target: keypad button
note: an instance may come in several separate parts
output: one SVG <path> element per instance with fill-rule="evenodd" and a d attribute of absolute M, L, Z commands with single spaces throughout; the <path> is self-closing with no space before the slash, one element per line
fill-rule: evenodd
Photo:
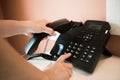
<path fill-rule="evenodd" d="M 80 58 L 81 61 L 83 61 L 83 58 Z"/>
<path fill-rule="evenodd" d="M 91 48 L 94 50 L 97 48 L 93 47 Z"/>
<path fill-rule="evenodd" d="M 78 47 L 73 46 L 73 49 L 76 49 Z"/>
<path fill-rule="evenodd" d="M 77 52 L 76 50 L 75 54 L 79 54 L 78 50 Z"/>
<path fill-rule="evenodd" d="M 84 61 L 88 63 L 90 61 L 88 60 Z"/>
<path fill-rule="evenodd" d="M 85 49 L 85 51 L 89 51 L 89 49 Z"/>
<path fill-rule="evenodd" d="M 77 58 L 77 56 L 75 55 L 73 55 L 73 58 Z"/>
<path fill-rule="evenodd" d="M 85 54 L 87 54 L 87 52 L 82 52 Z"/>
<path fill-rule="evenodd" d="M 78 43 L 75 43 L 75 46 L 78 46 Z"/>
<path fill-rule="evenodd" d="M 83 47 L 83 45 L 81 44 L 78 46 Z"/>
<path fill-rule="evenodd" d="M 69 51 L 72 53 L 75 51 L 73 50 Z"/>
<path fill-rule="evenodd" d="M 87 46 L 87 48 L 90 48 L 90 46 Z"/>
<path fill-rule="evenodd" d="M 73 42 L 70 42 L 70 44 L 73 44 Z"/>
<path fill-rule="evenodd" d="M 71 48 L 73 46 L 70 45 L 67 47 Z"/>
<path fill-rule="evenodd" d="M 82 55 L 83 58 L 87 56 L 83 55 Z"/>
<path fill-rule="evenodd" d="M 81 48 L 77 48 L 78 51 L 81 51 Z"/>
<path fill-rule="evenodd" d="M 89 52 L 93 53 L 96 51 L 92 50 Z"/>
<path fill-rule="evenodd" d="M 88 57 L 90 60 L 93 56 L 89 54 Z"/>
<path fill-rule="evenodd" d="M 66 51 L 69 52 L 70 51 L 67 47 Z"/>

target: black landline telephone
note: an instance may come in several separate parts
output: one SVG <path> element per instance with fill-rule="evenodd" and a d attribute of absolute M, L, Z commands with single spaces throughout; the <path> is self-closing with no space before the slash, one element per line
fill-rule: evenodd
<path fill-rule="evenodd" d="M 69 62 L 70 62 L 76 67 L 84 70 L 90 73 L 92 73 L 93 72 L 100 57 L 102 53 L 106 52 L 105 46 L 110 36 L 110 26 L 108 22 L 103 21 L 91 20 L 87 20 L 83 25 L 81 22 L 69 21 L 66 19 L 61 19 L 54 22 L 47 24 L 47 26 L 52 28 L 56 31 L 57 31 L 61 34 L 56 41 L 56 42 L 54 46 L 50 52 L 50 55 L 42 53 L 40 54 L 32 54 L 37 48 L 39 43 L 42 39 L 48 35 L 49 34 L 44 33 L 34 34 L 34 35 L 25 48 L 25 52 L 26 52 L 28 56 L 28 60 L 33 58 L 36 57 L 42 57 L 46 59 L 52 60 L 56 60 L 59 56 L 65 53 L 69 53 L 68 52 L 72 53 L 72 56 L 69 58 L 65 60 Z"/>

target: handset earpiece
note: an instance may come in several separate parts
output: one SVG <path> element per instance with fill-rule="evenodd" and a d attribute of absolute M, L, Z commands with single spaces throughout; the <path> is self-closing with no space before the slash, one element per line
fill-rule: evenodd
<path fill-rule="evenodd" d="M 27 44 L 25 47 L 25 53 L 28 55 L 32 54 L 32 52 L 33 54 L 36 49 L 37 51 L 37 48 L 40 42 L 43 38 L 48 36 L 50 34 L 44 33 L 35 33 L 31 39 Z M 69 20 L 65 19 L 62 19 L 55 21 L 51 23 L 50 23 L 46 25 L 54 30 L 60 32 L 58 33 L 63 33 L 69 30 L 71 28 L 70 24 L 71 26 L 71 22 Z"/>

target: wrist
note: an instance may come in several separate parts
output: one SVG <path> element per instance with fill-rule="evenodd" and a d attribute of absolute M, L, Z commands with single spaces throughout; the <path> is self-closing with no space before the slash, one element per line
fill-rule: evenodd
<path fill-rule="evenodd" d="M 49 70 L 45 70 L 44 72 L 48 79 L 49 80 L 54 80 L 54 79 L 51 74 L 52 74 Z M 54 77 L 55 77 L 55 76 L 54 75 Z"/>
<path fill-rule="evenodd" d="M 22 26 L 23 30 L 23 34 L 27 34 L 34 33 L 34 30 L 33 29 L 35 25 L 32 21 L 20 21 L 20 25 Z"/>

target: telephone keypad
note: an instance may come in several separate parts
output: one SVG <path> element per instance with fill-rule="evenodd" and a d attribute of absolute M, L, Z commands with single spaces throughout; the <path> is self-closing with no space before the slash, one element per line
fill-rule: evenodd
<path fill-rule="evenodd" d="M 96 48 L 92 46 L 88 45 L 83 45 L 82 43 L 70 42 L 65 51 L 65 53 L 69 53 L 68 52 L 72 53 L 71 59 L 72 58 L 73 59 L 77 59 L 83 62 L 88 63 L 91 61 L 94 55 Z"/>

